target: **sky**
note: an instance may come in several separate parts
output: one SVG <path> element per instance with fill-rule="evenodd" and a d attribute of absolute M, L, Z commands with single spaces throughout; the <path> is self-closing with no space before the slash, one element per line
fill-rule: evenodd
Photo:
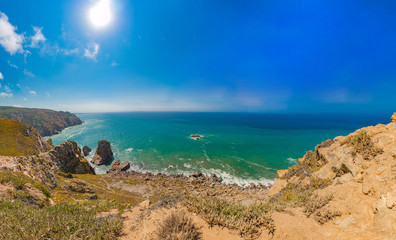
<path fill-rule="evenodd" d="M 1 0 L 0 8 L 0 105 L 46 108 L 76 112 L 161 111 L 203 111 L 301 113 L 354 112 L 362 113 L 393 112 L 396 108 L 396 1 L 353 0 L 302 0 L 298 1 L 272 0 L 227 1 L 211 0 L 190 1 L 182 0 L 72 0 L 64 1 L 42 0 Z"/>

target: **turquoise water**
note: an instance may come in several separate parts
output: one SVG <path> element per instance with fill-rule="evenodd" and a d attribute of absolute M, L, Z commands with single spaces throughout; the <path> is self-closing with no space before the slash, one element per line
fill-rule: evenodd
<path fill-rule="evenodd" d="M 181 173 L 186 174 L 199 170 L 206 174 L 213 174 L 220 175 L 225 182 L 242 184 L 259 183 L 267 184 L 275 180 L 277 169 L 284 169 L 295 164 L 296 159 L 302 157 L 306 151 L 311 150 L 318 144 L 327 139 L 342 135 L 346 135 L 355 130 L 364 126 L 389 122 L 388 115 L 290 115 L 235 113 L 153 113 L 138 112 L 134 113 L 88 114 L 77 114 L 85 123 L 81 125 L 68 128 L 58 135 L 52 136 L 54 144 L 58 144 L 68 139 L 76 141 L 81 147 L 86 145 L 94 149 L 87 159 L 92 159 L 98 141 L 102 139 L 110 141 L 113 149 L 115 159 L 132 162 L 132 169 L 144 172 L 175 174 Z M 105 173 L 110 166 L 95 167 L 98 173 Z M 205 136 L 198 140 L 190 140 L 190 134 L 197 134 Z"/>

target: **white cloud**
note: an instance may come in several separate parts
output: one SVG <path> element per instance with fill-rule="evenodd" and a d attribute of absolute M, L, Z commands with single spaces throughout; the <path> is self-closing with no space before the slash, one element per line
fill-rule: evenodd
<path fill-rule="evenodd" d="M 11 90 L 8 86 L 4 86 L 4 90 L 8 93 L 12 92 L 11 91 Z"/>
<path fill-rule="evenodd" d="M 42 32 L 43 27 L 40 28 L 38 27 L 33 26 L 33 29 L 35 33 L 31 38 L 31 44 L 29 46 L 32 48 L 38 48 L 40 44 L 40 42 L 45 42 L 46 40 L 46 39 Z"/>
<path fill-rule="evenodd" d="M 111 64 L 111 66 L 113 66 L 114 67 L 120 65 L 116 62 L 114 60 Z"/>
<path fill-rule="evenodd" d="M 32 77 L 32 78 L 36 76 L 31 72 L 26 69 L 24 69 L 24 75 L 26 75 L 28 77 Z"/>
<path fill-rule="evenodd" d="M 29 94 L 31 94 L 33 96 L 37 96 L 37 95 L 36 91 L 31 90 L 30 92 L 29 90 Z"/>
<path fill-rule="evenodd" d="M 4 98 L 7 97 L 11 98 L 13 95 L 14 94 L 10 93 L 0 92 L 0 97 Z"/>
<path fill-rule="evenodd" d="M 10 64 L 12 63 L 8 60 L 7 62 L 9 63 L 7 64 L 13 68 L 18 69 L 18 68 L 19 67 L 14 64 Z"/>
<path fill-rule="evenodd" d="M 78 48 L 73 48 L 75 49 L 59 49 L 58 52 L 60 52 L 66 55 L 78 54 L 80 51 Z"/>
<path fill-rule="evenodd" d="M 24 50 L 22 45 L 24 41 L 24 37 L 23 34 L 18 34 L 16 33 L 17 27 L 12 25 L 8 20 L 8 18 L 4 13 L 0 12 L 0 44 L 6 51 L 10 53 L 10 55 L 14 55 L 16 53 L 26 53 Z"/>
<path fill-rule="evenodd" d="M 27 98 L 22 99 L 25 101 L 27 101 Z"/>
<path fill-rule="evenodd" d="M 3 80 L 4 78 L 3 74 L 0 72 L 0 80 Z"/>
<path fill-rule="evenodd" d="M 84 57 L 94 60 L 96 60 L 96 57 L 99 51 L 100 46 L 97 43 L 93 43 L 91 44 L 86 48 L 84 53 Z"/>

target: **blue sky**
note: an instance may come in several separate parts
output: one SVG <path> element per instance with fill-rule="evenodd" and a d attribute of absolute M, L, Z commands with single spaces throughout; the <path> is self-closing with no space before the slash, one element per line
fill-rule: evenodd
<path fill-rule="evenodd" d="M 396 104 L 396 1 L 350 1 L 346 0 L 298 1 L 269 0 L 233 1 L 202 0 L 198 1 L 172 0 L 163 1 L 91 0 L 54 1 L 50 0 L 5 0 L 0 2 L 0 105 L 40 107 L 77 112 L 140 111 L 225 111 L 270 112 L 394 112 Z M 96 26 L 102 18 L 90 20 L 89 14 L 93 7 L 105 2 L 110 10 L 111 20 L 107 25 L 100 27 Z"/>

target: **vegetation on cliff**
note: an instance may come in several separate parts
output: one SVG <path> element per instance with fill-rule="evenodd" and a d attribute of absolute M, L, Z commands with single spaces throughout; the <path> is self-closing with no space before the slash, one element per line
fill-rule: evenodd
<path fill-rule="evenodd" d="M 76 115 L 69 112 L 57 111 L 45 109 L 21 108 L 4 106 L 0 106 L 0 118 L 19 121 L 29 125 L 37 129 L 39 134 L 42 136 L 48 136 L 56 134 L 60 132 L 67 127 L 82 124 L 82 122 Z"/>
<path fill-rule="evenodd" d="M 0 119 L 0 156 L 26 156 L 37 155 L 42 152 L 48 151 L 52 146 L 43 139 L 38 133 L 36 129 L 26 124 L 13 120 Z"/>

